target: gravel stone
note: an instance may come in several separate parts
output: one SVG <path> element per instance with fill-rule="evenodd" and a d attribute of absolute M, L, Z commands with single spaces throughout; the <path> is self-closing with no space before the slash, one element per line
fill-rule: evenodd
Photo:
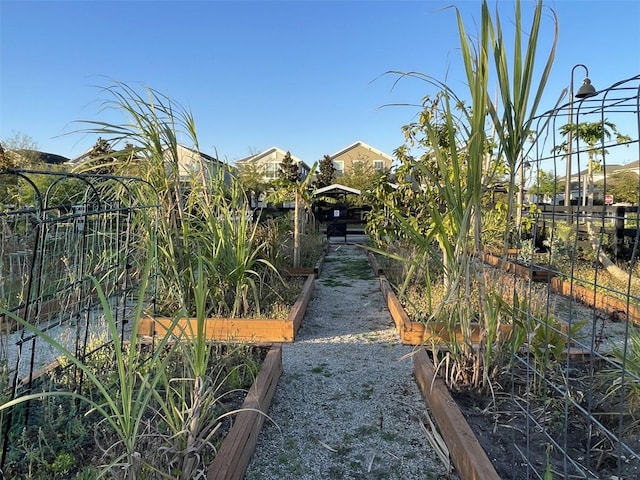
<path fill-rule="evenodd" d="M 428 425 L 426 405 L 414 380 L 410 356 L 412 347 L 402 345 L 381 293 L 378 279 L 373 276 L 364 250 L 356 245 L 330 242 L 330 249 L 300 330 L 294 343 L 283 345 L 283 373 L 256 448 L 244 480 L 297 479 L 420 479 L 453 478 L 431 447 L 424 429 Z"/>

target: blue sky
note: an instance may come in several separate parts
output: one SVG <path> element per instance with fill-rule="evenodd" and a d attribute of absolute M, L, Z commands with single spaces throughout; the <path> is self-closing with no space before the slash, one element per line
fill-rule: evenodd
<path fill-rule="evenodd" d="M 401 127 L 413 119 L 417 108 L 384 105 L 418 102 L 432 90 L 422 81 L 404 80 L 394 87 L 395 77 L 386 71 L 418 71 L 446 81 L 455 90 L 464 91 L 454 11 L 442 8 L 453 4 L 461 10 L 468 31 L 473 32 L 481 14 L 479 0 L 427 1 L 188 1 L 62 1 L 0 0 L 0 140 L 20 133 L 31 137 L 41 150 L 74 158 L 93 145 L 98 137 L 72 133 L 84 127 L 80 120 L 117 120 L 100 113 L 101 87 L 110 85 L 110 79 L 141 87 L 150 86 L 190 109 L 195 118 L 201 150 L 231 162 L 275 145 L 311 163 L 360 139 L 389 154 L 403 142 Z M 640 72 L 640 3 L 636 0 L 557 0 L 544 3 L 558 13 L 560 33 L 557 55 L 542 110 L 551 109 L 563 88 L 569 86 L 571 69 L 577 63 L 587 64 L 593 84 L 600 90 Z M 512 21 L 513 1 L 488 2 L 493 10 L 497 4 L 506 29 Z M 552 34 L 551 17 L 547 10 L 540 47 L 543 52 Z M 577 90 L 582 79 L 582 70 L 577 70 L 574 83 Z M 533 2 L 523 0 L 524 11 L 530 13 Z"/>

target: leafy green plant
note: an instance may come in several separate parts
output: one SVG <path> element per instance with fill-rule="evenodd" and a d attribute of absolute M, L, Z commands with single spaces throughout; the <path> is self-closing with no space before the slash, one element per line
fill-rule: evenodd
<path fill-rule="evenodd" d="M 156 478 L 191 479 L 205 474 L 208 460 L 213 457 L 223 419 L 236 412 L 222 407 L 225 398 L 251 383 L 258 369 L 258 363 L 242 348 L 232 351 L 233 365 L 227 364 L 227 352 L 218 359 L 216 347 L 207 343 L 204 334 L 204 321 L 198 321 L 190 340 L 183 338 L 173 323 L 169 328 L 169 335 L 151 348 L 139 345 L 137 331 L 142 314 L 141 301 L 134 314 L 131 339 L 125 343 L 119 338 L 115 320 L 100 287 L 96 283 L 113 343 L 112 348 L 102 350 L 96 355 L 80 359 L 44 332 L 13 314 L 14 320 L 59 352 L 69 372 L 71 366 L 81 370 L 87 384 L 79 389 L 71 374 L 56 375 L 57 385 L 45 384 L 43 390 L 26 394 L 0 405 L 1 413 L 13 409 L 15 416 L 26 404 L 50 406 L 42 411 L 57 415 L 56 419 L 43 420 L 38 432 L 39 444 L 24 443 L 23 451 L 28 452 L 30 472 L 39 472 L 46 478 L 78 468 L 74 454 L 86 450 L 89 439 L 97 441 L 97 447 L 102 449 L 101 464 L 94 478 Z M 61 415 L 60 405 L 74 406 L 77 400 L 79 414 L 86 408 L 84 415 L 93 422 L 94 429 L 88 430 L 80 424 L 78 415 Z M 196 294 L 199 319 L 203 319 L 206 282 L 199 278 Z M 61 436 L 63 431 L 69 431 L 68 437 Z"/>
<path fill-rule="evenodd" d="M 111 346 L 94 358 L 108 361 L 110 366 L 98 368 L 83 356 L 76 355 L 45 331 L 3 308 L 1 313 L 57 351 L 63 363 L 70 367 L 67 380 L 69 387 L 24 393 L 0 406 L 0 412 L 16 411 L 22 406 L 46 399 L 64 399 L 85 407 L 87 415 L 95 419 L 95 438 L 103 453 L 96 478 L 134 479 L 145 478 L 193 479 L 203 475 L 205 458 L 215 453 L 216 436 L 223 418 L 234 413 L 221 408 L 222 399 L 228 394 L 225 387 L 231 374 L 215 362 L 205 336 L 205 321 L 212 313 L 236 315 L 259 310 L 265 271 L 277 277 L 277 271 L 263 256 L 265 245 L 257 238 L 258 226 L 248 212 L 245 193 L 226 165 L 196 155 L 185 169 L 184 149 L 176 140 L 181 137 L 189 138 L 197 152 L 195 124 L 191 115 L 170 99 L 149 88 L 146 97 L 125 84 L 116 83 L 104 91 L 111 96 L 103 107 L 118 109 L 130 119 L 125 123 L 86 122 L 93 126 L 86 131 L 106 136 L 114 148 L 109 154 L 110 168 L 142 175 L 142 181 L 106 181 L 97 186 L 106 198 L 119 200 L 124 206 L 153 204 L 148 208 L 137 209 L 131 219 L 130 233 L 135 240 L 130 272 L 141 286 L 132 295 L 137 301 L 128 319 L 131 327 L 128 339 L 121 338 L 116 317 L 110 306 L 110 285 L 106 278 L 73 278 L 77 281 L 90 282 L 103 310 Z M 146 313 L 152 300 L 162 304 L 174 319 L 165 336 L 150 348 L 141 345 L 138 334 L 141 319 Z M 42 463 L 60 471 L 70 468 L 64 449 L 51 449 L 57 452 Z M 176 327 L 179 318 L 193 315 L 196 321 L 188 327 L 194 330 L 187 340 Z M 92 265 L 108 265 L 109 249 L 97 246 Z M 82 375 L 84 386 L 77 389 L 74 370 Z M 123 141 L 127 148 L 115 148 Z"/>
<path fill-rule="evenodd" d="M 300 254 L 300 266 L 304 268 L 313 268 L 322 257 L 326 246 L 325 237 L 319 233 L 308 233 L 302 236 Z"/>
<path fill-rule="evenodd" d="M 109 157 L 120 172 L 135 172 L 145 181 L 122 193 L 134 198 L 128 201 L 144 204 L 148 198 L 157 198 L 158 216 L 143 215 L 136 218 L 135 230 L 140 239 L 139 245 L 142 252 L 153 250 L 157 259 L 157 310 L 170 316 L 180 310 L 194 316 L 194 299 L 198 269 L 203 269 L 202 277 L 208 283 L 206 305 L 207 315 L 239 316 L 252 308 L 259 309 L 259 293 L 265 270 L 276 271 L 262 254 L 267 245 L 258 243 L 257 226 L 248 207 L 249 202 L 241 184 L 228 165 L 200 154 L 194 119 L 191 113 L 173 100 L 150 88 L 143 93 L 124 83 L 115 82 L 103 90 L 107 95 L 103 108 L 118 110 L 128 118 L 127 122 L 116 124 L 98 121 L 84 121 L 90 126 L 82 131 L 99 135 L 108 141 L 114 150 Z M 186 139 L 187 145 L 180 144 L 178 138 Z M 125 144 L 128 148 L 119 148 L 118 144 Z"/>
<path fill-rule="evenodd" d="M 89 466 L 84 468 L 73 477 L 73 480 L 93 480 L 98 477 L 99 473 L 98 470 L 93 467 Z"/>
<path fill-rule="evenodd" d="M 194 309 L 197 320 L 194 341 L 175 342 L 171 334 L 175 326 L 175 321 L 169 328 L 169 335 L 160 340 L 148 355 L 140 357 L 138 330 L 148 297 L 147 293 L 156 257 L 152 248 L 146 256 L 147 262 L 140 276 L 140 290 L 136 292 L 137 304 L 131 315 L 132 327 L 128 343 L 121 338 L 109 301 L 98 279 L 93 279 L 95 290 L 100 299 L 108 328 L 108 337 L 112 342 L 109 367 L 98 369 L 84 358 L 77 357 L 62 344 L 34 325 L 30 325 L 19 316 L 4 310 L 3 314 L 37 336 L 60 353 L 62 362 L 80 371 L 88 388 L 71 388 L 28 393 L 0 406 L 2 412 L 18 408 L 28 402 L 61 397 L 88 406 L 88 414 L 96 419 L 96 438 L 103 451 L 100 473 L 96 478 L 108 476 L 112 478 L 166 478 L 167 472 L 172 472 L 172 478 L 191 479 L 203 470 L 203 450 L 215 452 L 212 441 L 224 416 L 231 414 L 217 407 L 225 393 L 222 389 L 224 374 L 209 372 L 210 348 L 205 339 L 204 326 L 209 296 L 209 284 L 202 257 L 193 264 L 195 268 L 185 273 L 191 276 L 190 306 Z M 38 464 L 46 470 L 67 468 L 68 458 L 59 456 L 65 450 L 49 449 L 60 452 L 51 458 L 44 446 L 34 451 L 33 465 Z M 184 366 L 181 374 L 175 377 L 167 373 L 171 363 Z M 164 430 L 157 431 L 153 418 L 161 418 Z M 186 303 L 176 314 L 176 319 L 184 315 L 188 307 Z M 72 376 L 66 381 L 70 387 L 75 387 Z M 158 460 L 167 462 L 166 469 Z M 164 440 L 164 445 L 153 444 Z"/>
<path fill-rule="evenodd" d="M 522 241 L 519 248 L 518 255 L 518 260 L 526 265 L 532 265 L 535 251 L 535 247 L 533 239 L 528 239 Z"/>
<path fill-rule="evenodd" d="M 556 374 L 560 375 L 563 367 L 562 360 L 571 342 L 579 338 L 580 332 L 585 325 L 587 321 L 574 321 L 570 326 L 564 325 L 545 309 L 536 307 L 535 303 L 531 301 L 529 296 L 514 292 L 512 300 L 503 303 L 505 310 L 512 319 L 513 329 L 511 336 L 511 344 L 513 352 L 528 355 L 532 362 L 532 369 L 539 372 L 545 372 L 549 375 Z M 537 393 L 541 390 L 544 379 L 537 377 L 531 383 L 533 389 L 532 393 Z"/>
<path fill-rule="evenodd" d="M 263 250 L 264 256 L 269 263 L 275 267 L 279 272 L 291 264 L 290 257 L 287 253 L 292 250 L 291 239 L 291 234 L 293 226 L 292 218 L 288 216 L 280 216 L 282 217 L 260 219 L 258 229 L 256 233 L 256 241 L 264 245 Z"/>
<path fill-rule="evenodd" d="M 227 313 L 233 317 L 249 314 L 251 300 L 255 309 L 260 313 L 260 289 L 264 271 L 269 271 L 277 276 L 277 269 L 264 257 L 263 252 L 266 248 L 266 243 L 258 243 L 258 223 L 252 220 L 241 207 L 244 203 L 243 194 L 237 183 L 232 181 L 230 186 L 226 188 L 215 197 L 216 214 L 208 217 L 206 233 L 197 245 L 202 249 L 199 257 L 203 263 L 197 267 L 206 271 L 206 278 L 213 279 L 207 293 L 214 292 L 216 296 L 209 301 L 218 308 L 217 314 Z M 213 243 L 214 248 L 209 247 L 209 242 Z"/>
<path fill-rule="evenodd" d="M 12 429 L 9 433 L 9 447 L 4 472 L 9 478 L 38 478 L 45 479 L 68 474 L 75 469 L 87 446 L 93 439 L 93 431 L 82 420 L 81 414 L 73 403 L 51 398 L 46 398 L 37 404 L 29 406 L 28 416 L 29 420 L 27 425 Z M 24 419 L 27 412 L 27 405 L 21 405 L 14 409 L 14 417 Z"/>
<path fill-rule="evenodd" d="M 235 390 L 248 389 L 255 379 L 259 371 L 260 365 L 249 357 L 246 357 L 242 363 L 234 366 L 227 374 L 226 381 L 231 390 Z"/>
<path fill-rule="evenodd" d="M 443 276 L 445 296 L 428 318 L 441 321 L 447 325 L 454 368 L 459 367 L 461 374 L 451 376 L 475 389 L 488 390 L 500 367 L 499 362 L 503 360 L 500 343 L 501 309 L 498 292 L 483 282 L 484 268 L 479 261 L 482 251 L 483 210 L 486 204 L 486 185 L 498 175 L 506 174 L 507 195 L 505 219 L 511 219 L 515 210 L 516 176 L 523 159 L 523 152 L 553 61 L 557 36 L 557 26 L 544 67 L 536 85 L 537 68 L 535 63 L 543 9 L 541 0 L 535 3 L 530 31 L 524 31 L 520 1 L 515 3 L 513 40 L 505 40 L 499 15 L 491 16 L 487 2 L 483 0 L 478 34 L 472 37 L 467 34 L 460 11 L 456 11 L 462 57 L 468 88 L 468 104 L 445 84 L 427 75 L 399 73 L 400 77 L 408 76 L 421 79 L 438 90 L 436 95 L 425 97 L 419 121 L 404 128 L 407 144 L 395 152 L 402 164 L 395 177 L 410 179 L 392 192 L 379 184 L 377 210 L 382 212 L 389 228 L 383 231 L 387 235 L 395 230 L 402 239 L 417 246 L 416 258 L 404 260 L 410 265 L 409 274 L 421 269 L 426 283 L 434 280 L 425 258 L 435 259 Z M 500 103 L 494 103 L 489 92 L 490 73 L 495 75 Z M 472 344 L 472 323 L 481 324 L 482 335 L 478 347 Z M 479 293 L 480 309 L 472 309 L 470 285 L 475 285 Z M 504 226 L 502 248 L 506 250 L 511 233 L 508 220 Z M 506 45 L 513 45 L 513 59 L 509 64 Z M 413 150 L 424 151 L 419 158 L 414 158 Z M 379 242 L 389 238 L 378 235 Z M 461 341 L 455 334 L 460 329 Z"/>
<path fill-rule="evenodd" d="M 640 420 L 636 418 L 638 405 L 640 407 L 640 333 L 636 328 L 630 327 L 628 338 L 623 346 L 616 346 L 613 350 L 613 358 L 616 368 L 609 368 L 602 372 L 605 383 L 609 385 L 603 401 L 612 401 L 616 400 L 625 406 L 625 409 L 633 416 L 636 421 Z"/>
<path fill-rule="evenodd" d="M 137 332 L 142 312 L 144 295 L 140 295 L 134 316 L 131 340 L 126 348 L 119 334 L 116 320 L 100 285 L 95 280 L 95 285 L 101 301 L 109 331 L 109 335 L 114 344 L 115 363 L 114 368 L 117 373 L 118 388 L 114 391 L 95 374 L 90 367 L 54 338 L 15 314 L 7 311 L 2 312 L 19 324 L 26 330 L 37 335 L 40 339 L 52 347 L 82 372 L 88 383 L 89 381 L 99 394 L 95 399 L 73 391 L 48 391 L 23 395 L 0 406 L 0 410 L 6 410 L 22 403 L 57 397 L 76 399 L 90 407 L 89 412 L 94 412 L 99 415 L 101 428 L 108 427 L 115 435 L 119 453 L 113 456 L 105 467 L 102 473 L 109 472 L 116 478 L 138 478 L 140 466 L 138 447 L 144 418 L 156 387 L 162 378 L 166 361 L 161 354 L 168 340 L 162 339 L 158 348 L 149 361 L 156 367 L 145 375 L 135 373 L 138 362 L 136 350 Z M 143 291 L 148 287 L 148 267 L 141 283 Z"/>
<path fill-rule="evenodd" d="M 550 455 L 552 447 L 551 445 L 547 445 L 546 450 L 546 466 L 543 478 L 543 480 L 553 480 L 553 474 L 550 459 Z"/>

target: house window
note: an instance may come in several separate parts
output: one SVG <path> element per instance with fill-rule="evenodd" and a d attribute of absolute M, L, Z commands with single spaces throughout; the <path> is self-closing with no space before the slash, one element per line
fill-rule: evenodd
<path fill-rule="evenodd" d="M 274 179 L 278 177 L 279 167 L 279 163 L 277 162 L 267 162 L 265 168 L 265 177 L 268 179 Z"/>
<path fill-rule="evenodd" d="M 333 161 L 333 165 L 335 169 L 336 176 L 343 176 L 344 174 L 344 161 Z"/>
<path fill-rule="evenodd" d="M 384 161 L 382 160 L 375 160 L 374 159 L 373 164 L 374 169 L 379 170 L 385 169 L 384 168 Z"/>

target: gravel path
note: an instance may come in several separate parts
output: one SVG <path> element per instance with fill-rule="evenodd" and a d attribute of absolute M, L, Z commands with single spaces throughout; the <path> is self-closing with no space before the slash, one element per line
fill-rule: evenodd
<path fill-rule="evenodd" d="M 379 288 L 379 281 L 373 276 L 364 253 L 357 245 L 331 243 L 329 252 L 295 343 L 283 345 L 283 363 L 284 369 L 269 414 L 273 422 L 265 422 L 256 450 L 245 476 L 245 480 L 294 479 L 433 479 L 447 477 L 446 470 L 430 446 L 422 424 L 428 424 L 425 405 L 412 374 L 412 361 L 404 356 L 411 352 L 411 347 L 401 345 Z"/>

